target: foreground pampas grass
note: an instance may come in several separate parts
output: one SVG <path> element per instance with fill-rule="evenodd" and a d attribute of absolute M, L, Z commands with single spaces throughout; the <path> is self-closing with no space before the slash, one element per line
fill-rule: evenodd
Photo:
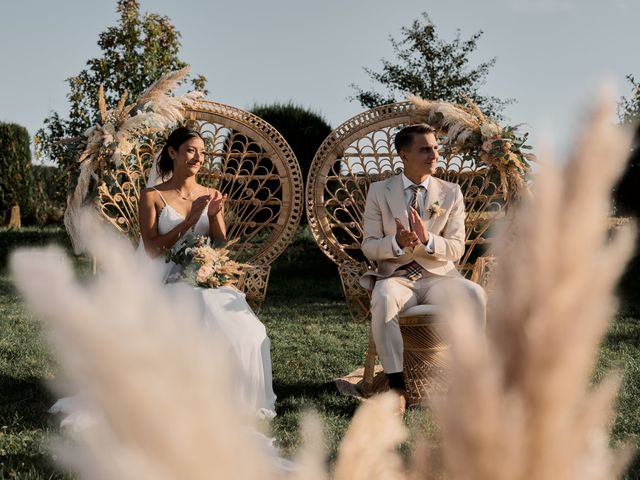
<path fill-rule="evenodd" d="M 339 448 L 339 454 L 335 471 L 335 478 L 341 480 L 392 479 L 404 479 L 404 474 L 401 460 L 395 452 L 395 447 L 406 438 L 406 433 L 400 421 L 397 411 L 398 400 L 394 394 L 388 393 L 380 396 L 377 400 L 361 407 L 356 413 L 350 426 Z"/>
<path fill-rule="evenodd" d="M 333 476 L 338 479 L 388 479 L 449 478 L 459 480 L 600 480 L 617 478 L 628 456 L 608 446 L 608 425 L 617 384 L 615 378 L 589 387 L 597 350 L 614 307 L 612 290 L 631 249 L 633 237 L 629 229 L 607 239 L 608 195 L 627 154 L 628 138 L 609 124 L 610 108 L 599 106 L 564 168 L 543 160 L 531 196 L 516 215 L 515 229 L 497 244 L 498 264 L 490 291 L 490 310 L 486 342 L 464 310 L 452 312 L 453 342 L 449 393 L 431 406 L 439 427 L 440 460 L 431 465 L 432 452 L 425 441 L 417 440 L 407 467 L 395 449 L 408 436 L 395 412 L 395 398 L 389 393 L 360 407 L 339 449 Z M 89 286 L 80 285 L 60 251 L 22 251 L 13 256 L 12 269 L 19 287 L 38 314 L 50 320 L 51 337 L 64 368 L 85 392 L 92 408 L 103 413 L 105 421 L 80 434 L 78 449 L 64 451 L 65 458 L 83 478 L 153 479 L 274 478 L 281 476 L 251 439 L 251 423 L 233 407 L 224 359 L 217 357 L 215 344 L 197 327 L 197 312 L 190 311 L 189 289 L 169 299 L 149 269 L 137 261 L 126 244 L 91 224 L 84 235 L 104 269 Z M 303 425 L 303 446 L 297 457 L 298 469 L 287 478 L 321 480 L 329 477 L 324 461 L 321 426 L 314 416 Z"/>
<path fill-rule="evenodd" d="M 627 455 L 608 449 L 608 426 L 617 384 L 615 377 L 589 388 L 598 348 L 615 307 L 612 292 L 632 249 L 633 235 L 630 229 L 621 230 L 612 239 L 608 239 L 609 196 L 614 181 L 621 171 L 628 153 L 629 140 L 626 134 L 609 123 L 611 107 L 602 103 L 594 112 L 590 123 L 576 143 L 574 152 L 561 169 L 548 160 L 542 162 L 534 183 L 534 195 L 519 210 L 516 216 L 513 236 L 505 235 L 497 245 L 498 265 L 491 288 L 486 349 L 470 322 L 459 321 L 455 330 L 451 387 L 447 398 L 436 406 L 443 437 L 442 442 L 446 470 L 453 478 L 482 480 L 547 479 L 612 479 L 618 477 Z"/>
<path fill-rule="evenodd" d="M 78 433 L 78 447 L 72 449 L 60 447 L 62 459 L 84 478 L 125 479 L 152 479 L 269 478 L 269 467 L 262 459 L 250 422 L 241 416 L 237 404 L 233 403 L 225 359 L 217 355 L 215 342 L 199 327 L 190 286 L 169 298 L 150 266 L 136 257 L 127 243 L 85 217 L 80 223 L 92 252 L 99 260 L 103 270 L 89 286 L 79 285 L 70 263 L 59 250 L 26 250 L 14 254 L 11 264 L 17 285 L 38 314 L 48 320 L 55 351 L 64 368 L 82 391 L 91 412 L 101 412 L 105 420 Z"/>

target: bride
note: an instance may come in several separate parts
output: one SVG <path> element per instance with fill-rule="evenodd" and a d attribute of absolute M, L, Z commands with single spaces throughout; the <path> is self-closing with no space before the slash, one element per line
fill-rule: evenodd
<path fill-rule="evenodd" d="M 215 244 L 226 240 L 226 230 L 223 216 L 226 197 L 216 190 L 199 185 L 195 178 L 204 161 L 204 141 L 199 133 L 181 126 L 171 133 L 153 166 L 147 182 L 148 188 L 141 193 L 139 205 L 139 222 L 144 252 L 151 258 L 161 257 L 155 261 L 163 271 L 162 279 L 166 279 L 179 268 L 171 262 L 165 263 L 163 255 L 166 250 L 178 245 L 190 235 L 209 235 Z M 217 345 L 227 349 L 227 357 L 232 360 L 234 393 L 243 411 L 251 415 L 269 419 L 275 416 L 275 396 L 272 386 L 272 372 L 270 354 L 270 342 L 264 326 L 255 315 L 247 303 L 243 293 L 230 285 L 214 289 L 194 287 L 203 326 L 218 340 Z M 80 430 L 95 423 L 99 415 L 86 410 L 82 394 L 60 399 L 50 408 L 49 412 L 64 415 L 60 426 Z M 178 286 L 169 282 L 165 287 L 170 289 Z"/>
<path fill-rule="evenodd" d="M 198 132 L 181 126 L 170 134 L 154 166 L 158 172 L 152 170 L 147 188 L 141 194 L 139 208 L 139 221 L 142 240 L 147 255 L 153 258 L 163 255 L 165 251 L 179 245 L 184 238 L 190 235 L 209 235 L 214 243 L 220 243 L 226 240 L 226 230 L 223 216 L 226 197 L 216 190 L 207 188 L 197 183 L 196 176 L 205 159 L 203 138 Z M 238 399 L 244 407 L 264 418 L 271 418 L 275 416 L 274 406 L 276 397 L 272 388 L 272 375 L 270 353 L 270 342 L 263 325 L 249 307 L 242 292 L 231 286 L 226 286 L 215 289 L 195 287 L 200 308 L 203 325 L 219 340 L 218 344 L 226 348 L 235 368 L 233 380 Z M 164 182 L 155 186 L 154 173 Z M 167 274 L 177 266 L 169 263 Z"/>
<path fill-rule="evenodd" d="M 226 230 L 223 216 L 226 197 L 216 190 L 197 184 L 196 176 L 204 161 L 204 140 L 198 132 L 181 127 L 171 133 L 153 166 L 147 182 L 148 188 L 141 193 L 139 208 L 139 221 L 143 247 L 148 257 L 157 258 L 158 266 L 162 266 L 165 280 L 178 268 L 173 262 L 165 263 L 163 252 L 179 245 L 188 235 L 209 235 L 214 243 L 226 240 Z M 232 378 L 235 397 L 243 413 L 269 419 L 275 416 L 275 395 L 273 391 L 269 340 L 264 327 L 246 302 L 244 294 L 233 287 L 225 286 L 216 289 L 194 287 L 203 325 L 218 341 L 216 345 L 226 348 L 234 373 Z M 65 415 L 60 426 L 80 431 L 94 424 L 102 418 L 100 414 L 88 411 L 82 394 L 59 399 L 49 411 Z M 257 431 L 252 430 L 254 441 L 270 459 L 273 466 L 285 472 L 293 471 L 296 465 L 279 456 L 273 439 Z M 168 289 L 186 287 L 173 283 L 164 285 Z"/>

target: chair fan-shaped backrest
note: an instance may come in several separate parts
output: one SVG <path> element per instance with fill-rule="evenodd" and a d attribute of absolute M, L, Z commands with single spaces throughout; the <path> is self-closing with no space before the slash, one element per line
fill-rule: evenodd
<path fill-rule="evenodd" d="M 418 122 L 413 105 L 407 101 L 370 109 L 348 120 L 333 131 L 321 146 L 312 163 L 306 186 L 306 204 L 310 227 L 321 250 L 338 265 L 347 299 L 354 315 L 361 316 L 363 311 L 368 311 L 368 296 L 356 281 L 366 268 L 375 267 L 363 255 L 360 247 L 363 237 L 362 229 L 364 208 L 369 185 L 373 182 L 385 179 L 402 171 L 403 164 L 394 147 L 394 134 L 404 126 Z M 463 193 L 466 210 L 466 251 L 458 266 L 463 274 L 470 276 L 474 260 L 483 253 L 490 242 L 489 229 L 496 220 L 504 215 L 507 204 L 498 173 L 468 157 L 462 157 L 443 149 L 438 165 L 436 176 L 447 181 L 458 183 Z M 437 132 L 440 137 L 446 136 L 446 132 Z"/>
<path fill-rule="evenodd" d="M 246 111 L 211 101 L 199 101 L 186 115 L 189 126 L 200 131 L 205 140 L 206 158 L 198 178 L 202 184 L 216 188 L 228 196 L 225 215 L 228 239 L 237 241 L 231 246 L 238 259 L 255 267 L 247 273 L 243 286 L 249 300 L 258 305 L 264 300 L 270 265 L 289 245 L 301 218 L 303 203 L 303 192 L 300 168 L 293 152 L 282 136 L 267 122 Z M 136 148 L 119 169 L 105 173 L 103 183 L 99 188 L 99 207 L 103 216 L 118 229 L 135 241 L 139 238 L 137 212 L 140 193 L 144 188 L 153 157 L 163 144 L 163 138 L 158 137 L 146 140 Z"/>

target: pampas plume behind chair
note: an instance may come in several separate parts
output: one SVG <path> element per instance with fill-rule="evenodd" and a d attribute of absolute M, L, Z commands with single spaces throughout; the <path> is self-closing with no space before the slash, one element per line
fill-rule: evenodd
<path fill-rule="evenodd" d="M 600 480 L 617 478 L 629 456 L 608 446 L 607 430 L 617 383 L 612 379 L 590 386 L 594 362 L 614 306 L 612 291 L 633 246 L 632 229 L 621 229 L 613 239 L 607 237 L 608 198 L 612 184 L 624 165 L 629 138 L 609 123 L 611 107 L 600 105 L 580 138 L 570 159 L 560 167 L 548 160 L 541 162 L 532 198 L 520 208 L 515 235 L 501 241 L 491 289 L 489 327 L 486 345 L 463 309 L 455 312 L 449 394 L 432 405 L 440 432 L 441 470 L 429 471 L 429 446 L 416 441 L 410 465 L 405 467 L 395 448 L 407 435 L 398 417 L 394 416 L 394 400 L 390 393 L 367 402 L 357 412 L 339 450 L 333 477 L 344 480 L 442 478 L 461 480 Z M 198 330 L 195 313 L 189 310 L 187 296 L 165 299 L 160 288 L 153 287 L 152 273 L 137 266 L 123 241 L 92 227 L 86 239 L 105 269 L 91 286 L 79 285 L 69 263 L 58 250 L 19 251 L 12 259 L 12 274 L 34 312 L 49 321 L 50 338 L 62 364 L 76 383 L 89 391 L 89 401 L 107 420 L 79 436 L 79 449 L 66 450 L 64 459 L 84 478 L 156 479 L 277 478 L 264 456 L 246 436 L 246 419 L 241 418 L 224 392 L 228 391 L 224 362 L 207 336 Z M 321 479 L 329 476 L 319 458 L 320 428 L 315 420 L 299 458 L 299 469 L 288 478 Z"/>

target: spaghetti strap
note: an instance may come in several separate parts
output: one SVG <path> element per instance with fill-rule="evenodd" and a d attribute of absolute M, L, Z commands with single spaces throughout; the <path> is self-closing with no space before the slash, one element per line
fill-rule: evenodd
<path fill-rule="evenodd" d="M 169 204 L 168 203 L 163 196 L 159 190 L 158 190 L 154 187 L 152 187 L 152 190 L 156 191 L 159 195 L 165 206 Z"/>

